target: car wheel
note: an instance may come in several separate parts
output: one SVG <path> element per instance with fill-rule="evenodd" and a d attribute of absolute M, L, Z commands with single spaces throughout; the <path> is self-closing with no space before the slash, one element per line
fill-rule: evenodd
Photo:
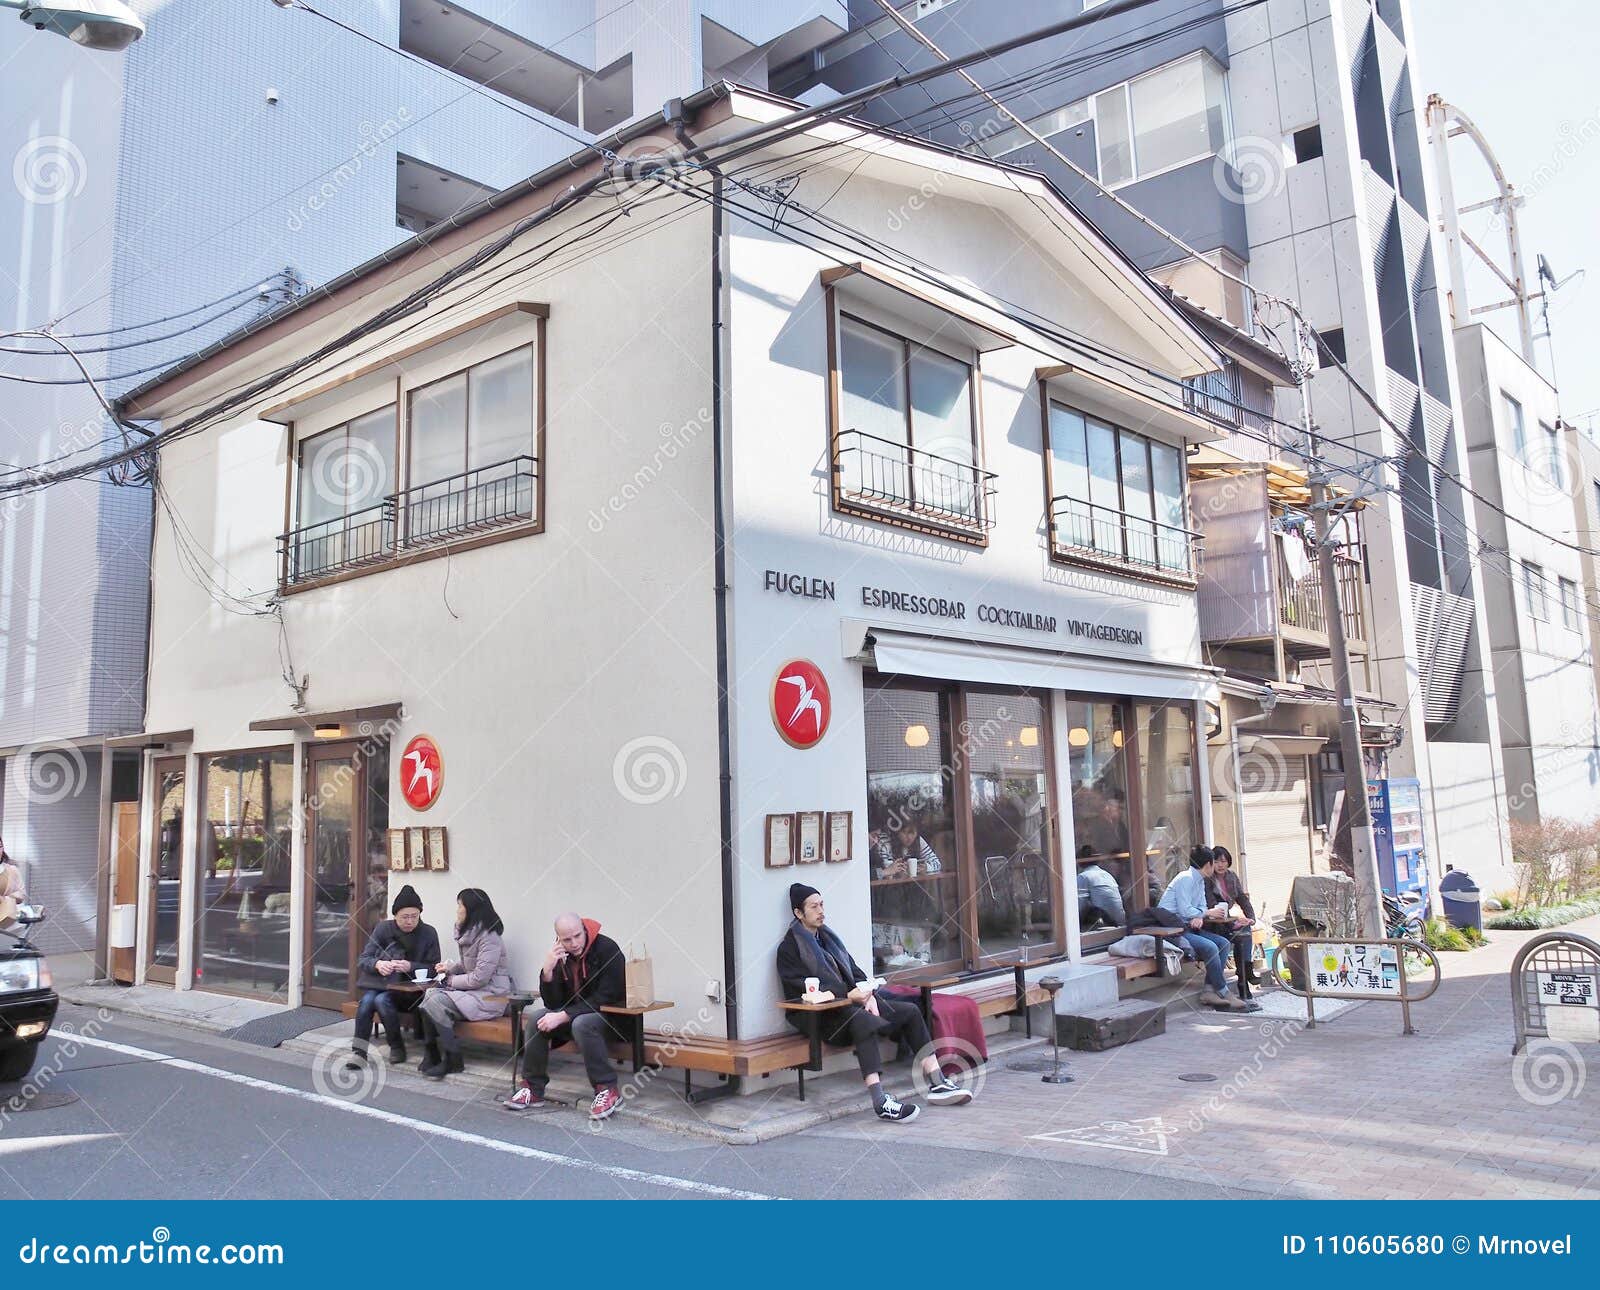
<path fill-rule="evenodd" d="M 0 1049 L 0 1084 L 18 1082 L 24 1079 L 32 1069 L 39 1045 L 35 1043 L 30 1042 Z"/>

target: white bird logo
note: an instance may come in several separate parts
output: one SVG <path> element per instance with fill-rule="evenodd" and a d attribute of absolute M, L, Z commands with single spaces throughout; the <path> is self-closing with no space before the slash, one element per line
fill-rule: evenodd
<path fill-rule="evenodd" d="M 795 686 L 800 692 L 794 710 L 784 724 L 788 728 L 794 728 L 802 715 L 809 711 L 814 714 L 816 727 L 820 732 L 823 716 L 821 704 L 812 687 L 802 676 L 783 676 L 781 682 Z"/>
<path fill-rule="evenodd" d="M 426 781 L 428 797 L 432 797 L 434 790 L 434 771 L 427 763 L 426 754 L 420 750 L 412 750 L 405 755 L 405 761 L 416 763 L 405 792 L 410 796 L 420 781 Z"/>

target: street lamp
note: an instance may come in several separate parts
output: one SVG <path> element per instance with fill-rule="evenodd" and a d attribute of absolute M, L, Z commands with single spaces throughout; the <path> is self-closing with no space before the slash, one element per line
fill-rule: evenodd
<path fill-rule="evenodd" d="M 121 51 L 143 35 L 146 29 L 141 19 L 122 0 L 0 0 L 0 9 L 16 9 L 23 21 L 39 30 L 48 30 L 67 37 L 85 48 L 104 51 Z"/>

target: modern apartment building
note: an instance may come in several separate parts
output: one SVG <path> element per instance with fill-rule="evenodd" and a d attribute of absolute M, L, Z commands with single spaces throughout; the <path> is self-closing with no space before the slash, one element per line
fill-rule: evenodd
<path fill-rule="evenodd" d="M 1469 470 L 1456 368 L 1428 216 L 1431 178 L 1424 164 L 1422 101 L 1408 44 L 1409 9 L 1403 0 L 1278 0 L 1234 11 L 1173 1 L 1115 13 L 970 70 L 1096 183 L 1086 182 L 952 75 L 875 100 L 863 114 L 1038 171 L 1058 186 L 1148 272 L 1220 318 L 1292 354 L 1293 336 L 1283 309 L 1251 309 L 1250 294 L 1292 298 L 1382 413 L 1381 417 L 1324 356 L 1312 383 L 1314 414 L 1341 483 L 1366 501 L 1348 551 L 1371 605 L 1355 654 L 1358 690 L 1378 701 L 1362 705 L 1380 774 L 1419 779 L 1431 854 L 1492 881 L 1509 861 L 1501 730 L 1474 515 L 1456 482 Z M 871 0 L 852 0 L 853 31 L 774 74 L 774 88 L 785 93 L 851 89 L 928 63 L 932 56 Z M 998 6 L 971 0 L 922 0 L 901 12 L 953 56 L 1061 20 L 1068 6 L 1032 0 Z M 1278 388 L 1275 425 L 1240 426 L 1251 445 L 1238 455 L 1296 463 L 1299 392 Z M 1249 281 L 1250 292 L 1212 271 L 1106 197 L 1100 185 L 1195 248 L 1203 261 Z M 1303 655 L 1294 675 L 1327 692 L 1325 653 Z M 1234 521 L 1215 512 L 1196 520 L 1210 536 Z M 1301 762 L 1312 781 L 1318 759 L 1338 770 L 1336 756 L 1320 753 Z M 1219 621 L 1211 644 L 1224 645 L 1241 628 Z M 1317 811 L 1309 782 L 1302 796 Z"/>
<path fill-rule="evenodd" d="M 96 54 L 13 21 L 0 23 L 0 63 L 7 70 L 0 122 L 14 183 L 0 186 L 0 326 L 13 330 L 53 321 L 111 395 L 453 213 L 675 97 L 726 76 L 763 85 L 770 61 L 789 61 L 842 29 L 833 0 L 554 0 L 550 3 L 331 0 L 319 7 L 360 35 L 299 9 L 188 0 L 134 0 L 149 31 L 123 55 Z M 96 478 L 7 502 L 0 518 L 0 745 L 7 771 L 0 826 L 34 893 L 55 909 L 45 936 L 54 950 L 93 948 L 107 857 L 96 853 L 100 821 L 138 793 L 138 756 L 102 740 L 140 730 L 145 694 L 149 551 L 155 498 L 145 481 Z M 29 464 L 72 452 L 78 459 L 120 439 L 85 385 L 0 383 L 0 461 Z M 70 383 L 79 373 L 67 358 L 5 352 L 0 373 Z M 234 612 L 260 612 L 261 602 L 233 603 L 247 591 L 201 561 L 190 573 Z M 50 343 L 9 340 L 8 348 L 53 353 Z"/>

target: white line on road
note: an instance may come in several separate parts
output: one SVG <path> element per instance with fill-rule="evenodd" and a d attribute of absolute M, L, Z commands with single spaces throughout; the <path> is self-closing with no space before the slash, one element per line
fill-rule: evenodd
<path fill-rule="evenodd" d="M 770 1200 L 771 1196 L 675 1176 L 658 1174 L 547 1151 L 428 1122 L 362 1104 L 245 1075 L 154 1051 L 78 1034 L 61 1033 L 56 1036 L 63 1043 L 77 1043 L 161 1063 L 169 1067 L 212 1077 L 258 1090 L 270 1092 L 472 1146 L 476 1146 L 506 1154 L 595 1173 L 618 1180 L 729 1199 Z"/>

